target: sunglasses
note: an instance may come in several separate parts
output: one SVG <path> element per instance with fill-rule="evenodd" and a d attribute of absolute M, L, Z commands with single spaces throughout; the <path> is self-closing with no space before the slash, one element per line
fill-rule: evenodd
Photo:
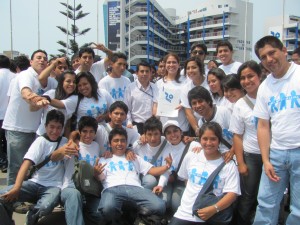
<path fill-rule="evenodd" d="M 200 50 L 196 50 L 192 51 L 193 56 L 194 55 L 198 55 L 196 54 L 200 55 L 204 55 L 205 54 L 204 51 Z"/>

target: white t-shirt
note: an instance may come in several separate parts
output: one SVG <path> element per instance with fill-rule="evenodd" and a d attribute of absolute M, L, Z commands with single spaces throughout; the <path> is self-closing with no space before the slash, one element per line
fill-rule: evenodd
<path fill-rule="evenodd" d="M 178 176 L 187 181 L 186 187 L 181 199 L 181 203 L 174 217 L 184 220 L 198 222 L 205 222 L 197 217 L 192 215 L 192 208 L 195 201 L 198 195 L 209 176 L 223 161 L 222 156 L 218 159 L 214 160 L 207 160 L 204 154 L 204 151 L 197 154 L 192 152 L 188 152 L 183 161 L 179 171 Z M 214 188 L 213 193 L 217 196 L 230 192 L 240 195 L 240 187 L 239 174 L 236 166 L 232 160 L 224 166 L 215 179 L 213 186 Z"/>
<path fill-rule="evenodd" d="M 104 189 L 116 186 L 123 185 L 128 185 L 142 187 L 139 175 L 140 174 L 146 175 L 152 166 L 153 165 L 145 161 L 139 156 L 133 161 L 128 161 L 125 156 L 126 155 L 120 156 L 112 155 L 114 157 L 105 159 L 101 157 L 99 163 L 106 164 L 104 171 L 100 176 Z"/>
<path fill-rule="evenodd" d="M 105 64 L 105 59 L 103 59 L 97 62 L 93 63 L 89 72 L 93 75 L 97 83 L 103 78 L 106 71 Z M 77 74 L 81 72 L 80 67 L 74 72 Z"/>
<path fill-rule="evenodd" d="M 257 137 L 257 118 L 253 116 L 253 111 L 248 105 L 243 98 L 240 98 L 235 104 L 231 118 L 230 122 L 230 126 L 229 128 L 230 132 L 243 136 L 243 148 L 245 152 L 257 154 L 261 154 L 260 151 L 258 144 Z M 255 103 L 256 99 L 251 98 L 247 95 L 248 99 L 255 105 Z"/>
<path fill-rule="evenodd" d="M 164 89 L 167 88 L 168 90 L 172 90 L 172 93 L 180 93 L 184 84 L 182 83 L 178 83 L 175 81 L 165 81 L 164 83 L 164 79 L 161 79 L 156 82 L 159 91 L 159 95 L 164 95 Z M 187 119 L 183 108 L 181 109 L 180 109 L 178 113 L 178 117 L 165 117 L 161 116 L 160 119 L 163 125 L 169 120 L 176 120 L 179 124 L 180 127 L 183 132 L 185 132 L 189 130 L 189 123 Z"/>
<path fill-rule="evenodd" d="M 110 106 L 114 101 L 107 91 L 102 89 L 98 89 L 98 100 L 92 97 L 90 98 L 85 97 L 82 99 L 80 101 L 77 113 L 77 117 L 78 121 L 83 116 L 90 116 L 94 118 L 96 118 L 101 115 L 107 112 Z"/>
<path fill-rule="evenodd" d="M 8 105 L 9 98 L 7 94 L 8 93 L 8 89 L 11 81 L 15 76 L 15 74 L 9 71 L 11 70 L 4 68 L 0 68 L 0 97 L 1 101 L 0 108 L 0 120 L 3 120 L 5 115 L 6 110 Z"/>
<path fill-rule="evenodd" d="M 99 124 L 98 127 L 96 135 L 95 140 L 99 145 L 100 149 L 100 155 L 102 155 L 105 151 L 109 151 L 111 150 L 109 144 L 109 138 L 108 140 L 109 133 L 112 129 L 109 123 L 105 123 L 107 124 Z M 132 148 L 133 144 L 140 138 L 140 134 L 134 129 L 123 127 L 126 130 L 128 138 L 127 139 L 127 146 L 128 148 Z"/>
<path fill-rule="evenodd" d="M 100 81 L 98 84 L 98 87 L 104 89 L 108 92 L 109 92 L 113 99 L 116 100 L 124 101 L 125 95 L 125 91 L 131 82 L 130 81 L 127 77 L 123 76 L 122 76 L 119 78 L 112 78 L 110 75 L 106 76 L 102 79 Z"/>
<path fill-rule="evenodd" d="M 34 182 L 47 187 L 50 186 L 58 187 L 62 187 L 65 170 L 64 163 L 63 161 L 54 162 L 50 160 L 48 163 L 41 168 L 34 174 L 30 180 Z M 57 145 L 57 142 L 52 142 L 48 140 L 42 136 L 40 136 L 34 141 L 28 150 L 24 157 L 24 158 L 32 161 L 36 165 L 42 162 L 48 156 L 54 151 Z M 59 147 L 60 147 L 67 143 L 67 139 L 63 137 L 60 142 Z"/>
<path fill-rule="evenodd" d="M 242 63 L 234 61 L 234 62 L 228 65 L 220 65 L 219 68 L 223 70 L 226 75 L 233 74 L 237 74 L 237 72 L 239 68 L 242 64 Z"/>
<path fill-rule="evenodd" d="M 11 94 L 10 99 L 7 110 L 5 115 L 3 124 L 3 128 L 7 130 L 16 131 L 27 133 L 35 133 L 40 123 L 40 119 L 42 114 L 42 109 L 39 110 L 32 113 L 29 109 L 29 104 L 22 98 L 21 91 L 23 88 L 27 87 L 31 89 L 34 94 L 43 95 L 47 91 L 53 88 L 54 82 L 51 82 L 49 77 L 48 80 L 48 86 L 45 88 L 43 88 L 38 80 L 38 75 L 35 70 L 31 66 L 26 70 L 21 72 L 16 78 Z"/>
<path fill-rule="evenodd" d="M 224 139 L 231 145 L 232 145 L 232 141 L 233 135 L 229 130 L 230 120 L 231 116 L 231 112 L 228 108 L 224 107 L 220 107 L 216 106 L 217 111 L 214 117 L 211 121 L 217 122 L 221 127 L 222 129 L 222 133 L 223 139 Z M 228 149 L 222 142 L 220 145 L 220 152 L 223 153 L 228 151 L 231 149 Z M 203 123 L 202 119 L 199 119 L 198 124 L 199 128 L 200 127 L 204 124 Z"/>
<path fill-rule="evenodd" d="M 300 66 L 292 63 L 286 74 L 281 79 L 275 79 L 271 73 L 260 86 L 258 91 L 256 103 L 254 109 L 253 115 L 259 118 L 267 120 L 271 119 L 271 134 L 272 132 L 271 149 L 277 149 L 284 150 L 298 148 L 300 145 L 300 125 L 299 121 L 300 117 L 300 103 L 299 99 L 300 91 Z"/>
<path fill-rule="evenodd" d="M 127 116 L 128 122 L 130 122 L 134 121 L 140 123 L 144 123 L 147 119 L 151 117 L 152 115 L 153 104 L 156 102 L 157 104 L 158 93 L 158 89 L 156 85 L 150 82 L 149 86 L 145 89 L 143 87 L 138 80 L 136 80 L 128 86 L 125 92 L 125 98 L 124 102 L 128 107 L 128 112 Z"/>
<path fill-rule="evenodd" d="M 90 144 L 86 144 L 82 142 L 79 142 L 79 160 L 83 160 L 87 162 L 91 165 L 94 166 L 97 158 L 100 157 L 100 150 L 99 145 L 95 142 L 94 141 Z"/>
<path fill-rule="evenodd" d="M 72 95 L 65 99 L 60 101 L 65 105 L 65 109 L 57 109 L 60 111 L 64 114 L 65 118 L 65 120 L 64 125 L 65 125 L 67 121 L 72 115 L 72 114 L 75 110 L 78 99 L 78 96 L 76 95 Z M 43 110 L 41 120 L 41 122 L 37 131 L 36 130 L 37 135 L 42 135 L 46 132 L 45 127 L 46 117 L 49 111 L 50 111 L 57 108 L 54 107 L 50 105 L 48 105 L 48 106 L 42 109 Z M 48 91 L 43 95 L 48 95 L 51 99 L 55 98 L 55 91 L 56 90 L 52 89 Z M 64 130 L 63 128 L 61 135 L 62 133 L 63 135 Z"/>

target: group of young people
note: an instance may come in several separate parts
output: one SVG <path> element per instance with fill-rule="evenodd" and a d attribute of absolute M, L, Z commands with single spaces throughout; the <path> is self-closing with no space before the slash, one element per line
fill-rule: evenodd
<path fill-rule="evenodd" d="M 205 44 L 195 43 L 191 49 L 191 57 L 185 61 L 182 71 L 178 55 L 169 52 L 159 63 L 156 75 L 152 75 L 151 66 L 146 62 L 139 63 L 135 74 L 131 75 L 126 69 L 127 57 L 122 53 L 114 53 L 99 43 L 93 47 L 106 53 L 107 57 L 94 63 L 95 54 L 92 48 L 80 49 L 78 56 L 72 58 L 72 71 L 65 58 L 54 58 L 47 66 L 47 53 L 41 50 L 32 53 L 30 67 L 17 75 L 10 74 L 6 58 L 0 57 L 1 96 L 4 100 L 0 107 L 1 131 L 5 130 L 8 164 L 8 187 L 0 191 L 0 219 L 6 224 L 13 224 L 12 216 L 15 202 L 34 202 L 26 215 L 26 224 L 36 224 L 40 218 L 49 214 L 59 204 L 64 207 L 66 224 L 152 224 L 170 224 L 174 225 L 211 224 L 210 219 L 228 207 L 234 207 L 231 224 L 278 224 L 280 203 L 287 188 L 291 194 L 290 212 L 285 224 L 297 224 L 300 218 L 299 194 L 297 188 L 299 173 L 297 166 L 299 162 L 298 119 L 300 105 L 298 101 L 300 67 L 286 58 L 287 50 L 277 38 L 266 35 L 255 44 L 255 53 L 261 61 L 261 65 L 253 61 L 239 63 L 233 60 L 233 47 L 229 41 L 219 41 L 216 50 L 221 65 L 211 60 L 205 67 L 204 62 L 207 51 Z M 101 197 L 82 193 L 76 189 L 73 180 L 75 158 L 87 161 L 94 169 L 94 178 L 102 182 Z M 211 174 L 225 160 L 225 165 L 213 181 L 213 194 L 220 197 L 219 201 L 193 212 L 193 206 L 199 193 Z M 179 116 L 157 116 L 161 97 L 171 101 L 179 92 L 180 96 L 176 109 Z M 31 177 L 27 177 L 28 168 L 44 163 Z M 263 74 L 262 68 L 271 74 Z"/>

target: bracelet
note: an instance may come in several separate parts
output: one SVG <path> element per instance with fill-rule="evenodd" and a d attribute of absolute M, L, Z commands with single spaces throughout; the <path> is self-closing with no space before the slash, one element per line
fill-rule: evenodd
<path fill-rule="evenodd" d="M 214 208 L 215 208 L 217 213 L 221 212 L 220 211 L 220 208 L 215 204 L 214 203 Z"/>
<path fill-rule="evenodd" d="M 46 100 L 50 101 L 48 102 L 51 103 L 51 99 L 50 96 L 46 95 L 42 95 L 41 97 L 46 98 Z"/>

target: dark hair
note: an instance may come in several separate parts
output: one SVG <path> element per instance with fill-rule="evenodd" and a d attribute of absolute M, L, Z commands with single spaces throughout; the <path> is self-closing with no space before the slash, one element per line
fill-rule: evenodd
<path fill-rule="evenodd" d="M 73 54 L 71 58 L 71 62 L 77 58 L 79 58 L 79 52 L 77 52 Z"/>
<path fill-rule="evenodd" d="M 10 69 L 10 64 L 11 64 L 10 60 L 7 56 L 3 55 L 0 55 L 0 68 Z"/>
<path fill-rule="evenodd" d="M 156 62 L 156 66 L 160 66 L 158 65 L 163 62 L 164 64 L 165 62 L 164 61 L 164 57 L 161 57 L 157 63 Z"/>
<path fill-rule="evenodd" d="M 98 91 L 98 85 L 93 75 L 89 72 L 81 72 L 77 74 L 76 81 L 76 90 L 78 94 L 78 96 L 81 100 L 84 96 L 78 91 L 78 85 L 80 81 L 82 78 L 86 78 L 89 83 L 90 83 L 92 90 L 91 96 L 97 100 L 97 102 L 99 98 L 97 97 L 99 96 Z"/>
<path fill-rule="evenodd" d="M 207 50 L 207 46 L 203 43 L 195 43 L 193 44 L 192 44 L 191 48 L 191 52 L 196 48 L 201 48 L 204 52 L 206 56 L 208 54 Z"/>
<path fill-rule="evenodd" d="M 88 116 L 82 116 L 79 121 L 78 124 L 78 129 L 80 133 L 84 128 L 85 127 L 92 127 L 96 134 L 98 126 L 98 124 L 97 120 L 95 118 Z"/>
<path fill-rule="evenodd" d="M 237 74 L 230 74 L 228 75 L 223 79 L 221 83 L 223 87 L 224 91 L 230 89 L 230 88 L 239 89 L 243 91 L 244 91 L 244 90 L 241 85 L 239 80 Z"/>
<path fill-rule="evenodd" d="M 113 63 L 117 62 L 119 58 L 123 59 L 127 61 L 127 57 L 124 53 L 120 52 L 115 52 L 117 53 L 113 53 L 110 57 L 111 62 Z"/>
<path fill-rule="evenodd" d="M 30 67 L 30 63 L 29 59 L 25 56 L 18 56 L 14 58 L 14 61 L 19 69 L 22 71 L 26 70 Z"/>
<path fill-rule="evenodd" d="M 91 54 L 93 59 L 95 58 L 95 54 L 93 49 L 89 47 L 82 47 L 84 48 L 80 48 L 78 55 L 80 59 L 84 53 L 86 53 Z"/>
<path fill-rule="evenodd" d="M 117 128 L 113 128 L 110 132 L 109 135 L 108 139 L 109 137 L 109 142 L 110 144 L 114 136 L 118 135 L 126 137 L 125 138 L 127 142 L 128 134 L 127 136 L 127 131 L 123 128 L 115 127 Z"/>
<path fill-rule="evenodd" d="M 151 66 L 148 62 L 144 61 L 142 61 L 138 64 L 137 65 L 136 70 L 138 73 L 140 66 L 148 67 L 150 71 L 151 67 Z"/>
<path fill-rule="evenodd" d="M 49 111 L 46 116 L 46 117 L 45 125 L 47 126 L 51 120 L 52 121 L 59 122 L 63 127 L 64 125 L 65 117 L 63 113 L 61 111 L 54 109 L 50 111 Z"/>
<path fill-rule="evenodd" d="M 196 62 L 197 65 L 199 69 L 201 77 L 202 76 L 206 75 L 205 74 L 205 71 L 203 62 L 197 57 L 191 57 L 185 61 L 184 68 L 184 73 L 186 77 L 186 72 L 188 63 L 191 62 Z"/>
<path fill-rule="evenodd" d="M 218 68 L 219 66 L 219 62 L 218 64 L 217 60 L 212 59 L 211 61 L 210 59 L 208 63 L 213 62 Z"/>
<path fill-rule="evenodd" d="M 221 143 L 222 137 L 222 129 L 220 125 L 216 122 L 212 121 L 208 122 L 207 122 L 203 124 L 199 130 L 199 137 L 201 141 L 201 138 L 206 130 L 210 130 L 214 132 L 214 133 L 217 137 L 219 141 L 219 143 Z"/>
<path fill-rule="evenodd" d="M 262 72 L 260 66 L 258 63 L 252 60 L 248 61 L 247 61 L 242 64 L 239 68 L 237 72 L 237 76 L 240 81 L 241 74 L 244 69 L 248 68 L 254 71 L 258 76 L 260 79 Z"/>
<path fill-rule="evenodd" d="M 154 70 L 156 74 L 156 66 L 154 64 L 150 64 L 150 70 Z"/>
<path fill-rule="evenodd" d="M 180 60 L 179 56 L 175 53 L 168 53 L 164 58 L 164 62 L 166 63 L 168 58 L 172 56 L 175 58 L 178 63 L 179 64 L 180 64 Z M 180 77 L 180 67 L 179 67 L 176 75 L 175 80 L 177 83 L 182 83 L 179 81 Z M 163 81 L 165 82 L 164 78 Z M 166 72 L 167 74 L 167 71 Z"/>
<path fill-rule="evenodd" d="M 148 131 L 159 130 L 162 135 L 162 124 L 161 122 L 157 117 L 153 116 L 149 118 L 145 121 L 143 128 L 144 132 L 144 134 Z"/>
<path fill-rule="evenodd" d="M 219 47 L 227 46 L 231 52 L 232 50 L 233 52 L 233 47 L 231 43 L 227 40 L 222 40 L 218 42 L 216 48 L 216 52 L 218 52 Z"/>
<path fill-rule="evenodd" d="M 255 53 L 260 60 L 259 52 L 259 48 L 260 49 L 266 46 L 264 45 L 269 45 L 273 47 L 273 48 L 277 48 L 281 50 L 282 50 L 284 46 L 283 45 L 281 41 L 277 38 L 273 36 L 269 35 L 267 36 L 266 36 L 257 41 L 254 47 L 255 51 Z"/>
<path fill-rule="evenodd" d="M 17 73 L 17 66 L 15 62 L 13 61 L 15 60 L 10 60 L 10 65 L 9 70 L 13 73 Z M 1 65 L 0 67 L 1 69 Z"/>
<path fill-rule="evenodd" d="M 122 101 L 116 101 L 110 105 L 109 109 L 109 113 L 111 113 L 118 108 L 122 109 L 127 115 L 128 111 L 128 106 Z"/>
<path fill-rule="evenodd" d="M 210 75 L 214 75 L 220 82 L 220 84 L 222 92 L 224 92 L 223 88 L 222 84 L 221 86 L 222 81 L 226 76 L 225 72 L 221 69 L 219 68 L 214 68 L 210 70 L 209 71 L 207 75 L 207 82 L 208 80 L 208 76 Z M 217 93 L 212 93 L 211 91 L 213 98 L 216 98 L 220 95 Z"/>
<path fill-rule="evenodd" d="M 296 48 L 292 53 L 292 54 L 296 54 L 300 56 L 300 47 Z"/>
<path fill-rule="evenodd" d="M 31 59 L 32 61 L 35 55 L 36 54 L 40 52 L 45 54 L 47 58 L 47 56 L 48 56 L 46 51 L 39 49 L 35 51 L 34 51 L 31 56 Z"/>
<path fill-rule="evenodd" d="M 201 86 L 199 86 L 192 88 L 188 93 L 188 100 L 191 107 L 191 104 L 192 100 L 196 99 L 197 100 L 201 99 L 202 100 L 206 101 L 209 105 L 209 106 L 213 107 L 213 101 L 209 91 L 205 88 Z"/>
<path fill-rule="evenodd" d="M 63 88 L 63 84 L 67 74 L 73 75 L 76 79 L 76 75 L 74 71 L 70 70 L 67 70 L 65 71 L 57 78 L 58 82 L 57 87 L 55 91 L 55 98 L 61 100 L 68 98 L 69 96 L 75 94 L 76 90 L 76 87 L 74 91 L 74 92 L 69 95 L 68 96 Z"/>

